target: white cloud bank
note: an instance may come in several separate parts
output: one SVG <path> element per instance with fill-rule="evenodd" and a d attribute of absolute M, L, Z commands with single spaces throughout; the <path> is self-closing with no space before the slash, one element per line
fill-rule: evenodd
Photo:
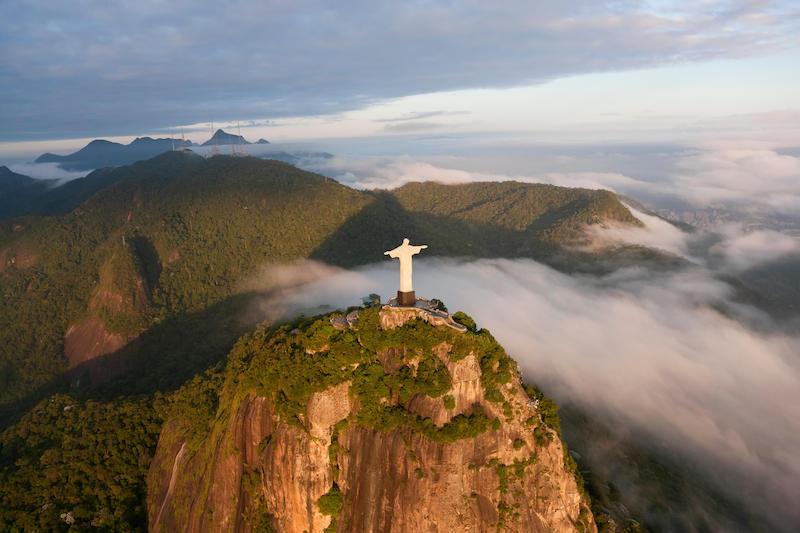
<path fill-rule="evenodd" d="M 636 218 L 643 222 L 644 227 L 635 227 L 622 225 L 590 226 L 587 229 L 591 238 L 590 247 L 599 248 L 628 244 L 638 245 L 667 252 L 684 258 L 695 264 L 733 274 L 739 274 L 756 267 L 772 263 L 789 256 L 800 255 L 800 239 L 777 231 L 769 230 L 747 230 L 738 224 L 725 224 L 713 232 L 704 231 L 693 233 L 685 232 L 662 218 L 644 213 L 630 206 L 626 206 Z"/>
<path fill-rule="evenodd" d="M 632 214 L 643 223 L 645 227 L 637 227 L 625 225 L 602 226 L 598 225 L 590 226 L 586 229 L 592 238 L 593 246 L 612 246 L 622 244 L 633 244 L 660 250 L 695 261 L 689 252 L 689 246 L 692 236 L 662 218 L 648 214 L 626 205 Z"/>
<path fill-rule="evenodd" d="M 734 225 L 727 225 L 722 230 L 723 240 L 710 247 L 711 254 L 722 257 L 729 269 L 735 272 L 743 272 L 760 265 L 772 262 L 790 255 L 800 254 L 800 239 L 776 231 L 766 230 L 761 230 L 749 232 L 742 232 L 740 228 Z"/>

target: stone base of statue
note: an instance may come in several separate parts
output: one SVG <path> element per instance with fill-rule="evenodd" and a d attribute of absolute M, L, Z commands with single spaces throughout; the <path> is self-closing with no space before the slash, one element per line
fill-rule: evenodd
<path fill-rule="evenodd" d="M 406 292 L 398 291 L 397 294 L 397 305 L 402 306 L 409 306 L 411 307 L 416 306 L 417 301 L 415 291 L 410 291 Z"/>

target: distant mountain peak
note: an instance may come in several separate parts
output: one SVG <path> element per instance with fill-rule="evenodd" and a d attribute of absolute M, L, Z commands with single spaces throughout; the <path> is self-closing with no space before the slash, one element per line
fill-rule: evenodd
<path fill-rule="evenodd" d="M 89 146 L 107 146 L 111 145 L 122 146 L 121 144 L 103 139 L 94 139 L 87 144 L 87 148 Z"/>
<path fill-rule="evenodd" d="M 259 138 L 256 142 L 255 144 L 270 144 L 270 142 L 263 138 Z"/>
<path fill-rule="evenodd" d="M 202 144 L 201 146 L 218 145 L 243 144 L 252 144 L 239 135 L 231 134 L 226 132 L 222 129 L 218 129 L 210 139 Z"/>

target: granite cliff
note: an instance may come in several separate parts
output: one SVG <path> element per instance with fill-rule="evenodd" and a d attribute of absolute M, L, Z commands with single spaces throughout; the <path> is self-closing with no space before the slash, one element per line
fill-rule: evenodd
<path fill-rule="evenodd" d="M 537 392 L 523 387 L 515 364 L 486 330 L 477 330 L 469 318 L 457 313 L 456 318 L 470 328 L 466 332 L 427 323 L 412 314 L 398 315 L 391 308 L 360 308 L 357 321 L 343 324 L 336 314 L 306 320 L 274 330 L 264 327 L 241 339 L 230 353 L 225 369 L 214 376 L 199 377 L 183 389 L 168 411 L 148 478 L 148 518 L 151 531 L 280 531 L 291 532 L 354 531 L 597 531 L 571 457 L 561 441 L 552 403 Z"/>

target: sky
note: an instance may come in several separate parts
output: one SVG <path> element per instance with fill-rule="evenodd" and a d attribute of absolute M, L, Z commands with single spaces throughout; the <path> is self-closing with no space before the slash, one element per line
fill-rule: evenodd
<path fill-rule="evenodd" d="M 772 146 L 797 146 L 800 106 L 800 4 L 787 1 L 668 1 L 462 2 L 425 1 L 384 3 L 353 0 L 333 3 L 313 0 L 252 2 L 118 1 L 81 0 L 67 3 L 24 0 L 3 0 L 0 40 L 0 157 L 74 149 L 95 136 L 126 141 L 138 135 L 177 135 L 179 130 L 198 142 L 210 136 L 211 122 L 228 127 L 239 121 L 246 136 L 283 142 L 313 140 L 443 134 L 528 136 L 547 142 L 591 143 L 603 140 L 656 142 L 716 138 L 755 138 Z"/>

